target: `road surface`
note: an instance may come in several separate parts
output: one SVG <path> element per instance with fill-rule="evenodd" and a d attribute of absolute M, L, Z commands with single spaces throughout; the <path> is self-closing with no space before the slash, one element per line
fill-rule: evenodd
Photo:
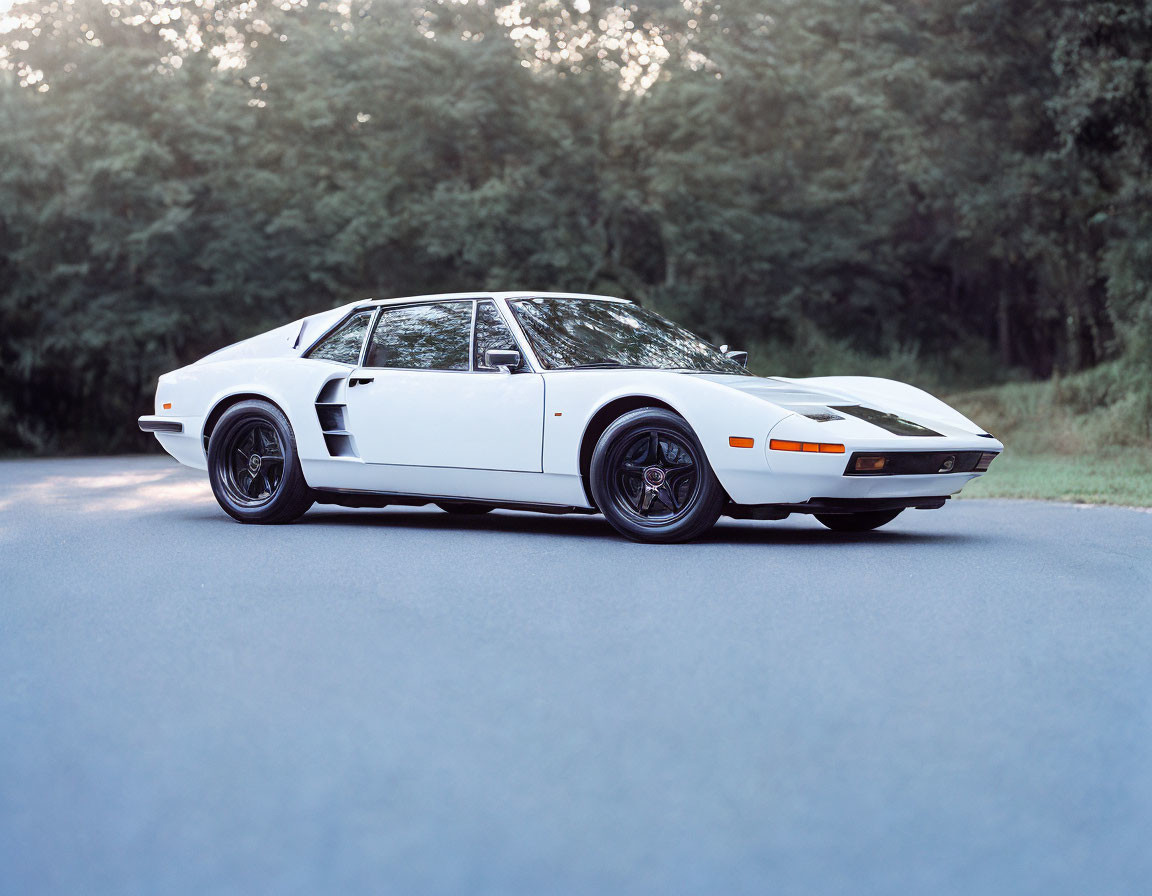
<path fill-rule="evenodd" d="M 288 527 L 241 527 L 216 508 L 203 475 L 151 457 L 0 463 L 0 893 L 789 894 L 1119 894 L 1147 892 L 1152 857 L 1152 513 L 1020 502 L 960 501 L 935 512 L 910 511 L 876 534 L 836 536 L 806 517 L 771 523 L 726 521 L 698 544 L 650 547 L 619 540 L 600 517 L 557 518 L 505 511 L 469 520 L 426 509 L 316 510 Z"/>

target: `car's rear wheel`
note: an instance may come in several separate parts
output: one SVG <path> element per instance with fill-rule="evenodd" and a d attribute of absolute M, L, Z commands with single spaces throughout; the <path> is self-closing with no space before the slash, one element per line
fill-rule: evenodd
<path fill-rule="evenodd" d="M 208 451 L 209 476 L 214 494 L 222 508 L 237 521 L 252 523 L 287 523 L 299 518 L 313 504 L 313 496 L 302 474 L 293 434 L 289 421 L 279 409 L 265 401 L 251 400 L 238 403 L 225 412 L 211 434 Z"/>
<path fill-rule="evenodd" d="M 487 513 L 494 509 L 491 505 L 487 505 L 468 502 L 436 502 L 436 506 L 448 513 L 460 515 L 478 515 Z"/>
<path fill-rule="evenodd" d="M 826 527 L 834 531 L 845 532 L 858 532 L 869 531 L 880 527 L 890 522 L 900 514 L 903 510 L 897 510 L 835 514 L 815 514 L 815 518 Z"/>
<path fill-rule="evenodd" d="M 697 537 L 714 525 L 727 499 L 694 432 L 684 419 L 667 409 L 641 408 L 625 414 L 609 425 L 598 441 L 591 461 L 590 486 L 597 506 L 616 530 L 633 540 L 662 543 L 683 542 Z"/>

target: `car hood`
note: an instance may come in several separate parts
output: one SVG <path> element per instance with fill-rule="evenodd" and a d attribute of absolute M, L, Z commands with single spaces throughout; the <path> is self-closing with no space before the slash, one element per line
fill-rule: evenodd
<path fill-rule="evenodd" d="M 779 378 L 773 378 L 719 374 L 699 374 L 700 378 L 726 386 L 773 403 L 785 406 L 790 404 L 815 405 L 826 405 L 830 403 L 841 403 L 846 396 L 842 393 L 820 388 L 807 388 L 795 382 Z"/>
<path fill-rule="evenodd" d="M 704 379 L 771 403 L 796 414 L 805 416 L 834 414 L 895 435 L 914 435 L 917 425 L 944 435 L 984 435 L 983 429 L 939 399 L 920 389 L 897 381 L 868 377 L 825 377 L 801 379 L 714 374 L 701 374 Z M 913 426 L 907 428 L 887 417 L 891 414 Z"/>

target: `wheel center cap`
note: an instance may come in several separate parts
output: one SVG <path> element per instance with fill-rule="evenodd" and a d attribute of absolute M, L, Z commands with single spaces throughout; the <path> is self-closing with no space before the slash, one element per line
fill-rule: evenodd
<path fill-rule="evenodd" d="M 665 479 L 665 472 L 658 467 L 649 467 L 644 472 L 644 478 L 646 483 L 654 487 L 658 487 L 664 483 Z"/>
<path fill-rule="evenodd" d="M 262 464 L 262 460 L 261 456 L 257 454 L 252 454 L 248 462 L 249 471 L 253 474 L 257 473 L 260 469 Z"/>

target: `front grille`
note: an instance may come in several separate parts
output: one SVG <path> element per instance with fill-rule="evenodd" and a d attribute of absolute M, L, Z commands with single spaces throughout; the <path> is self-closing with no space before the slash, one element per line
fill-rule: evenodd
<path fill-rule="evenodd" d="M 958 452 L 857 452 L 852 454 L 845 469 L 844 475 L 849 476 L 922 475 L 933 475 L 945 473 L 967 473 L 974 472 L 984 452 L 976 451 L 960 451 Z M 857 471 L 855 467 L 857 458 L 862 456 L 871 457 L 885 457 L 885 463 L 883 469 L 876 471 Z M 951 469 L 944 469 L 943 469 L 951 458 Z"/>

